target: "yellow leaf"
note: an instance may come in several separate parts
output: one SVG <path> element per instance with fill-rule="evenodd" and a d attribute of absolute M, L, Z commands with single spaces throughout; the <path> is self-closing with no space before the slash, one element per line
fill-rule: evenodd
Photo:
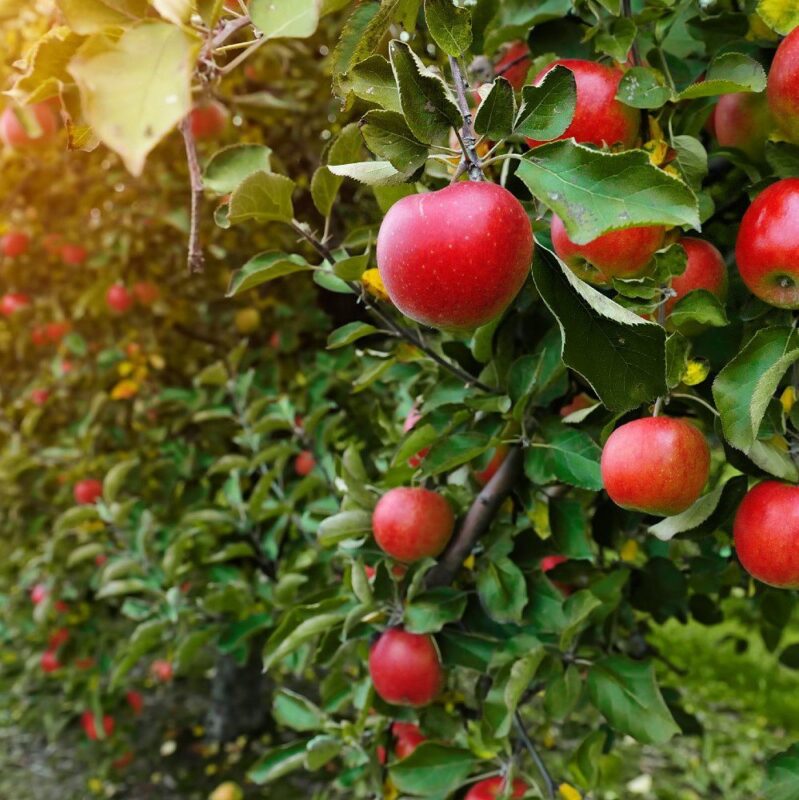
<path fill-rule="evenodd" d="M 782 436 L 778 435 L 774 435 L 769 441 L 774 447 L 780 450 L 785 453 L 787 453 L 789 449 L 788 443 L 786 439 Z"/>
<path fill-rule="evenodd" d="M 770 29 L 761 16 L 757 14 L 752 14 L 748 16 L 749 28 L 746 39 L 750 41 L 756 41 L 760 40 L 775 41 L 779 40 L 779 35 Z"/>
<path fill-rule="evenodd" d="M 563 800 L 582 800 L 582 796 L 579 791 L 569 784 L 564 783 L 559 786 L 559 794 Z"/>
<path fill-rule="evenodd" d="M 133 380 L 126 379 L 121 381 L 112 389 L 111 396 L 113 400 L 120 400 L 129 399 L 135 396 L 139 390 L 139 385 Z"/>
<path fill-rule="evenodd" d="M 637 541 L 633 539 L 628 539 L 623 545 L 620 550 L 620 558 L 624 561 L 630 562 L 635 560 L 639 551 L 639 546 Z"/>
<path fill-rule="evenodd" d="M 475 559 L 474 555 L 470 554 L 463 563 L 463 567 L 468 570 L 473 570 L 475 565 Z"/>
<path fill-rule="evenodd" d="M 384 784 L 384 789 L 383 800 L 396 800 L 399 796 L 399 792 L 397 788 L 389 778 L 387 778 Z"/>
<path fill-rule="evenodd" d="M 125 377 L 131 374 L 134 368 L 134 364 L 128 361 L 123 361 L 118 365 L 117 369 L 118 373 L 121 377 Z"/>
<path fill-rule="evenodd" d="M 88 787 L 91 792 L 95 794 L 99 794 L 103 793 L 104 786 L 102 781 L 98 778 L 91 778 L 88 782 Z"/>
<path fill-rule="evenodd" d="M 698 359 L 689 359 L 682 377 L 682 382 L 687 386 L 693 386 L 702 383 L 708 377 L 710 370 L 709 364 L 706 361 Z"/>
<path fill-rule="evenodd" d="M 149 361 L 152 367 L 157 370 L 163 370 L 166 365 L 165 359 L 159 354 L 153 354 L 149 356 Z"/>
<path fill-rule="evenodd" d="M 796 392 L 793 386 L 788 386 L 783 392 L 780 398 L 780 401 L 782 405 L 783 411 L 786 415 L 789 415 L 796 401 Z"/>
<path fill-rule="evenodd" d="M 799 25 L 799 0 L 760 0 L 757 7 L 757 14 L 767 26 L 778 33 L 786 35 Z"/>
<path fill-rule="evenodd" d="M 389 301 L 389 296 L 386 290 L 381 277 L 377 268 L 372 268 L 364 272 L 361 278 L 362 285 L 368 293 L 384 301 Z"/>

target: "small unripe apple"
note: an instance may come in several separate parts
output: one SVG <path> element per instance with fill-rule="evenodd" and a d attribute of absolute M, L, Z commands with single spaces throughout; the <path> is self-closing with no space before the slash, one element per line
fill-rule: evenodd
<path fill-rule="evenodd" d="M 662 516 L 678 514 L 691 506 L 700 496 L 709 476 L 710 454 L 707 442 L 701 432 L 693 425 L 682 419 L 663 417 L 647 417 L 624 424 L 612 433 L 605 444 L 601 459 L 601 472 L 605 490 L 615 503 L 624 508 Z"/>
<path fill-rule="evenodd" d="M 470 181 L 456 183 L 438 191 L 404 197 L 390 208 L 381 225 L 377 243 L 377 261 L 380 275 L 391 300 L 405 315 L 423 324 L 438 328 L 470 330 L 491 321 L 504 311 L 522 287 L 530 271 L 533 254 L 532 228 L 524 208 L 512 194 L 496 184 Z"/>
<path fill-rule="evenodd" d="M 794 142 L 799 143 L 799 28 L 794 28 L 778 46 L 768 75 L 767 88 L 767 99 L 772 114 L 785 136 Z"/>
<path fill-rule="evenodd" d="M 52 651 L 56 651 L 68 641 L 70 637 L 70 631 L 66 628 L 58 628 L 50 636 L 48 642 L 48 649 Z"/>
<path fill-rule="evenodd" d="M 16 258 L 26 253 L 29 247 L 30 239 L 28 235 L 22 232 L 15 231 L 5 234 L 0 241 L 0 247 L 4 256 L 11 258 Z"/>
<path fill-rule="evenodd" d="M 752 293 L 766 303 L 780 308 L 793 309 L 799 308 L 799 212 L 799 178 L 789 178 L 774 183 L 758 195 L 744 214 L 738 233 L 736 244 L 736 260 L 741 278 Z"/>
<path fill-rule="evenodd" d="M 299 453 L 294 462 L 294 469 L 296 474 L 301 477 L 305 477 L 312 472 L 316 465 L 316 461 L 312 452 L 308 450 L 304 450 Z"/>
<path fill-rule="evenodd" d="M 74 498 L 77 503 L 83 505 L 93 504 L 102 496 L 102 481 L 95 479 L 83 479 L 75 484 L 73 491 Z"/>
<path fill-rule="evenodd" d="M 58 128 L 58 123 L 55 113 L 49 104 L 43 102 L 20 110 L 19 114 L 30 116 L 40 130 L 37 135 L 31 135 L 23 124 L 12 107 L 7 107 L 0 116 L 0 139 L 9 147 L 16 149 L 23 149 L 45 143 L 52 139 Z"/>
<path fill-rule="evenodd" d="M 224 132 L 227 125 L 229 114 L 225 106 L 215 100 L 205 103 L 195 105 L 189 115 L 190 130 L 197 141 L 204 141 L 219 138 Z"/>
<path fill-rule="evenodd" d="M 72 266 L 80 266 L 85 262 L 88 256 L 88 252 L 86 248 L 80 245 L 67 243 L 62 246 L 60 250 L 60 255 L 63 263 Z"/>
<path fill-rule="evenodd" d="M 757 485 L 748 492 L 739 506 L 734 523 L 734 538 L 737 555 L 744 569 L 759 581 L 778 588 L 799 589 L 799 487 L 772 480 L 768 480 Z"/>
<path fill-rule="evenodd" d="M 620 143 L 626 148 L 634 147 L 639 135 L 640 111 L 625 105 L 615 98 L 623 73 L 619 68 L 579 59 L 561 59 L 550 64 L 536 77 L 534 84 L 538 86 L 555 66 L 564 66 L 574 73 L 576 88 L 576 105 L 573 119 L 566 130 L 558 139 L 574 139 L 580 143 L 594 144 L 601 147 Z M 527 142 L 532 148 L 542 142 L 527 138 Z"/>
<path fill-rule="evenodd" d="M 160 296 L 160 288 L 155 284 L 148 281 L 134 283 L 133 292 L 139 304 L 145 306 L 149 306 L 156 302 Z"/>
<path fill-rule="evenodd" d="M 163 683 L 167 683 L 171 681 L 173 677 L 173 666 L 168 660 L 158 659 L 152 662 L 150 671 L 153 677 L 158 681 Z"/>
<path fill-rule="evenodd" d="M 485 486 L 497 472 L 499 468 L 506 458 L 508 453 L 508 447 L 503 444 L 496 448 L 492 457 L 484 469 L 479 471 L 474 471 L 474 477 L 480 485 Z"/>
<path fill-rule="evenodd" d="M 673 278 L 670 287 L 677 293 L 665 303 L 665 309 L 668 314 L 677 302 L 691 291 L 702 289 L 711 293 L 723 302 L 726 298 L 728 289 L 728 280 L 726 264 L 722 255 L 715 246 L 704 240 L 692 237 L 682 237 L 679 242 L 686 252 L 686 267 L 682 274 Z"/>
<path fill-rule="evenodd" d="M 81 725 L 87 737 L 91 740 L 97 740 L 99 736 L 96 726 L 94 713 L 91 711 L 84 711 L 81 717 Z M 103 715 L 102 720 L 102 726 L 105 737 L 110 737 L 113 733 L 115 726 L 115 720 L 109 715 Z"/>
<path fill-rule="evenodd" d="M 734 93 L 720 96 L 713 115 L 715 136 L 721 146 L 741 150 L 753 160 L 760 161 L 764 157 L 765 144 L 773 124 L 766 97 L 764 93 Z"/>
<path fill-rule="evenodd" d="M 30 598 L 33 605 L 38 605 L 48 597 L 49 593 L 49 588 L 44 584 L 40 583 L 33 586 L 30 592 Z"/>
<path fill-rule="evenodd" d="M 131 690 L 126 693 L 126 700 L 135 715 L 139 715 L 142 711 L 144 703 L 143 696 L 138 691 Z"/>
<path fill-rule="evenodd" d="M 134 302 L 134 298 L 124 285 L 117 283 L 108 288 L 106 295 L 106 303 L 109 309 L 118 314 L 122 314 L 130 310 Z"/>
<path fill-rule="evenodd" d="M 413 753 L 418 745 L 425 741 L 426 738 L 417 725 L 412 723 L 398 722 L 394 722 L 391 729 L 395 742 L 394 752 L 397 758 L 401 759 L 405 758 Z"/>
<path fill-rule="evenodd" d="M 10 316 L 30 306 L 32 301 L 29 296 L 21 293 L 6 293 L 0 300 L 0 313 L 6 316 Z"/>
<path fill-rule="evenodd" d="M 403 628 L 392 628 L 384 632 L 372 647 L 369 656 L 369 671 L 376 692 L 386 703 L 419 707 L 426 706 L 434 700 L 443 685 L 443 672 L 438 651 L 432 636 L 408 633 Z"/>
<path fill-rule="evenodd" d="M 455 518 L 451 506 L 445 498 L 436 492 L 424 488 L 408 487 L 399 487 L 390 490 L 380 498 L 374 510 L 372 523 L 375 540 L 384 552 L 401 562 L 410 563 L 424 558 L 438 556 L 447 545 L 454 529 Z"/>
<path fill-rule="evenodd" d="M 600 285 L 608 284 L 614 278 L 630 278 L 640 276 L 648 267 L 655 253 L 663 245 L 665 230 L 660 226 L 648 226 L 634 227 L 606 233 L 583 245 L 578 245 L 571 240 L 560 217 L 553 214 L 551 222 L 551 232 L 553 247 L 559 258 L 577 275 L 588 282 Z"/>
<path fill-rule="evenodd" d="M 501 776 L 497 776 L 485 779 L 473 785 L 463 800 L 495 800 L 503 795 L 503 789 L 507 781 Z M 519 779 L 514 779 L 512 789 L 511 798 L 519 798 L 523 797 L 529 788 L 525 782 Z"/>
<path fill-rule="evenodd" d="M 403 432 L 408 433 L 416 424 L 422 416 L 414 405 L 409 412 L 403 425 Z M 422 461 L 429 452 L 430 448 L 427 447 L 420 450 L 408 459 L 408 463 L 412 468 L 416 469 L 420 466 Z"/>
<path fill-rule="evenodd" d="M 531 65 L 531 55 L 529 47 L 525 41 L 518 41 L 507 46 L 502 56 L 496 63 L 494 69 L 494 74 L 505 78 L 516 91 L 520 90 L 524 84 Z"/>
<path fill-rule="evenodd" d="M 261 323 L 261 315 L 257 309 L 252 307 L 238 310 L 234 319 L 235 326 L 238 332 L 244 335 L 248 335 L 257 331 Z"/>
<path fill-rule="evenodd" d="M 40 666 L 43 672 L 50 673 L 57 671 L 61 668 L 61 664 L 56 653 L 49 650 L 47 650 L 40 656 Z"/>

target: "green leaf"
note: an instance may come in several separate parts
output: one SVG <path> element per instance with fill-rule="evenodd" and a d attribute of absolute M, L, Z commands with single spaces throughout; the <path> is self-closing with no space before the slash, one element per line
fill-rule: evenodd
<path fill-rule="evenodd" d="M 97 543 L 88 543 L 78 547 L 69 554 L 66 565 L 69 569 L 88 561 L 93 561 L 99 555 L 103 554 L 106 548 L 103 544 Z"/>
<path fill-rule="evenodd" d="M 286 688 L 281 688 L 275 693 L 272 705 L 272 716 L 278 724 L 299 732 L 318 730 L 324 726 L 326 719 L 325 714 L 311 701 L 299 694 Z"/>
<path fill-rule="evenodd" d="M 480 599 L 487 613 L 498 622 L 520 622 L 523 610 L 528 600 L 526 583 L 522 571 L 509 559 L 505 557 L 486 562 L 477 577 L 477 588 Z"/>
<path fill-rule="evenodd" d="M 475 432 L 454 434 L 441 441 L 433 447 L 425 458 L 422 467 L 426 475 L 433 475 L 451 471 L 458 466 L 472 460 L 487 450 L 491 443 L 490 439 L 483 434 Z"/>
<path fill-rule="evenodd" d="M 357 160 L 360 156 L 362 149 L 362 140 L 357 123 L 350 123 L 344 127 L 329 148 L 327 155 L 327 165 L 316 170 L 311 180 L 311 193 L 314 204 L 323 216 L 329 216 L 341 185 L 344 181 L 342 177 L 333 174 L 328 167 L 330 165 L 345 164 Z"/>
<path fill-rule="evenodd" d="M 182 28 L 161 21 L 148 21 L 124 32 L 120 38 L 96 37 L 86 42 L 70 63 L 69 70 L 79 87 L 83 112 L 88 122 L 102 142 L 121 156 L 128 170 L 135 176 L 141 175 L 148 154 L 185 116 L 191 108 L 191 84 L 196 57 L 200 47 L 199 39 Z"/>
<path fill-rule="evenodd" d="M 68 67 L 70 61 L 84 41 L 83 37 L 63 26 L 53 28 L 40 38 L 26 57 L 27 66 L 24 74 L 17 79 L 14 85 L 14 93 L 25 97 L 28 103 L 38 102 L 58 94 L 62 84 L 71 83 Z"/>
<path fill-rule="evenodd" d="M 588 590 L 581 590 L 570 596 L 564 604 L 563 608 L 565 623 L 560 635 L 559 646 L 562 651 L 568 651 L 578 636 L 586 626 L 593 612 L 602 605 L 602 601 Z"/>
<path fill-rule="evenodd" d="M 794 800 L 799 794 L 799 744 L 794 744 L 790 748 L 771 759 L 767 764 L 767 771 L 763 796 L 771 800 Z"/>
<path fill-rule="evenodd" d="M 275 748 L 263 755 L 247 772 L 247 779 L 258 785 L 263 785 L 274 781 L 304 766 L 307 740 L 303 740 Z"/>
<path fill-rule="evenodd" d="M 58 0 L 58 4 L 69 27 L 77 33 L 82 34 L 93 34 L 110 27 L 126 28 L 138 18 L 143 16 L 148 10 L 145 0 L 134 0 L 130 2 L 111 3 L 100 0 Z"/>
<path fill-rule="evenodd" d="M 249 7 L 250 17 L 253 23 L 264 35 L 265 39 L 286 38 L 307 38 L 315 32 L 319 21 L 320 0 L 291 0 L 291 2 L 275 2 L 275 0 L 250 0 Z"/>
<path fill-rule="evenodd" d="M 390 767 L 389 772 L 392 781 L 399 791 L 423 797 L 438 797 L 447 796 L 460 786 L 471 772 L 475 762 L 474 756 L 467 750 L 426 741 L 421 743 L 408 757 Z"/>
<path fill-rule="evenodd" d="M 372 512 L 357 510 L 347 510 L 327 518 L 319 525 L 318 536 L 320 544 L 325 547 L 331 546 L 345 540 L 370 535 L 372 531 Z"/>
<path fill-rule="evenodd" d="M 613 728 L 646 744 L 663 744 L 680 731 L 663 699 L 657 686 L 652 662 L 634 661 L 622 656 L 610 656 L 599 661 L 590 668 L 587 686 L 592 702 L 606 718 Z"/>
<path fill-rule="evenodd" d="M 343 743 L 341 739 L 332 735 L 319 735 L 310 740 L 307 746 L 305 764 L 306 768 L 312 771 L 318 770 L 338 755 L 342 751 Z"/>
<path fill-rule="evenodd" d="M 389 55 L 396 82 L 399 88 L 401 108 L 408 126 L 419 141 L 428 144 L 447 137 L 451 127 L 458 127 L 461 123 L 460 114 L 447 86 L 439 75 L 427 69 L 407 44 L 394 40 L 389 45 Z"/>
<path fill-rule="evenodd" d="M 732 446 L 747 454 L 753 446 L 768 406 L 788 368 L 799 358 L 799 335 L 793 328 L 786 326 L 775 326 L 759 330 L 737 355 L 721 370 L 713 384 L 713 394 L 716 406 L 720 414 L 723 432 L 726 439 Z"/>
<path fill-rule="evenodd" d="M 370 258 L 370 254 L 368 251 L 360 255 L 345 257 L 334 261 L 332 266 L 335 275 L 343 280 L 348 281 L 359 280 L 368 266 Z"/>
<path fill-rule="evenodd" d="M 407 182 L 406 174 L 398 171 L 389 161 L 370 161 L 332 166 L 327 168 L 334 176 L 347 177 L 369 186 L 389 186 Z"/>
<path fill-rule="evenodd" d="M 292 195 L 295 185 L 293 181 L 284 176 L 261 171 L 252 174 L 240 183 L 230 198 L 229 220 L 232 225 L 249 219 L 261 222 L 274 221 L 291 222 L 293 215 Z"/>
<path fill-rule="evenodd" d="M 469 11 L 464 8 L 456 7 L 451 0 L 425 0 L 424 4 L 426 21 L 429 33 L 436 44 L 446 54 L 455 57 L 461 56 L 469 47 L 472 41 L 471 16 Z"/>
<path fill-rule="evenodd" d="M 799 25 L 799 0 L 759 0 L 757 7 L 757 13 L 770 28 L 779 34 L 787 35 Z M 785 800 L 789 800 L 786 795 Z"/>
<path fill-rule="evenodd" d="M 525 39 L 531 27 L 550 21 L 563 18 L 572 10 L 573 0 L 538 0 L 534 4 L 523 0 L 516 1 L 502 3 L 485 37 L 483 51 L 489 53 L 494 51 L 506 42 L 518 39 Z"/>
<path fill-rule="evenodd" d="M 581 786 L 586 789 L 593 789 L 600 777 L 600 760 L 607 736 L 606 731 L 600 730 L 589 734 L 579 746 L 572 757 L 569 766 Z"/>
<path fill-rule="evenodd" d="M 263 145 L 247 144 L 229 146 L 218 151 L 214 154 L 206 166 L 204 173 L 203 184 L 205 188 L 220 194 L 231 192 L 244 180 L 254 173 L 262 171 L 268 173 L 271 169 L 271 149 Z"/>
<path fill-rule="evenodd" d="M 228 297 L 235 296 L 264 283 L 281 277 L 299 272 L 312 270 L 311 266 L 301 256 L 274 251 L 260 253 L 254 256 L 240 269 L 233 273 L 226 295 Z"/>
<path fill-rule="evenodd" d="M 576 105 L 576 85 L 574 74 L 567 68 L 559 65 L 548 72 L 539 86 L 525 86 L 522 90 L 522 104 L 515 125 L 515 132 L 538 141 L 545 141 L 553 139 L 563 134 L 572 122 Z"/>
<path fill-rule="evenodd" d="M 442 629 L 444 625 L 458 621 L 462 616 L 466 606 L 467 597 L 466 593 L 449 587 L 439 587 L 420 594 L 414 597 L 412 601 L 405 605 L 404 616 L 404 623 L 406 630 L 416 634 L 429 633 L 436 633 Z"/>
<path fill-rule="evenodd" d="M 626 411 L 666 393 L 665 333 L 660 326 L 646 322 L 636 315 L 624 309 L 579 279 L 549 251 L 539 246 L 533 267 L 533 277 L 540 295 L 559 323 L 563 336 L 563 361 L 586 379 L 605 406 L 614 411 Z"/>
<path fill-rule="evenodd" d="M 175 653 L 174 664 L 176 674 L 185 674 L 198 663 L 197 654 L 216 634 L 216 630 L 213 628 L 204 629 L 191 631 L 188 635 L 179 642 Z"/>
<path fill-rule="evenodd" d="M 478 108 L 474 121 L 475 133 L 493 140 L 501 140 L 508 136 L 512 133 L 516 111 L 516 103 L 513 88 L 505 78 L 499 77 L 491 85 L 488 91 Z"/>
<path fill-rule="evenodd" d="M 603 485 L 599 465 L 601 450 L 588 434 L 574 427 L 565 425 L 558 421 L 545 423 L 542 427 L 541 434 L 544 441 L 534 441 L 525 452 L 525 472 L 533 483 L 542 485 L 556 481 L 595 491 L 601 490 Z"/>
<path fill-rule="evenodd" d="M 678 300 L 669 316 L 669 320 L 676 329 L 684 329 L 686 333 L 691 333 L 691 327 L 698 325 L 716 327 L 723 327 L 729 323 L 724 306 L 717 296 L 706 290 L 700 289 L 690 292 Z"/>
<path fill-rule="evenodd" d="M 650 67 L 634 66 L 626 71 L 619 84 L 617 91 L 616 98 L 625 104 L 634 108 L 645 109 L 655 109 L 661 107 L 672 98 L 672 92 L 663 82 L 661 75 Z"/>
<path fill-rule="evenodd" d="M 368 323 L 356 322 L 352 322 L 344 325 L 331 333 L 327 339 L 327 349 L 335 349 L 346 346 L 366 336 L 376 333 L 378 329 Z"/>
<path fill-rule="evenodd" d="M 126 479 L 130 473 L 139 463 L 138 459 L 129 459 L 117 463 L 107 472 L 103 480 L 103 500 L 108 504 L 113 503 L 116 499 L 119 492 L 122 488 Z"/>
<path fill-rule="evenodd" d="M 682 100 L 714 96 L 722 94 L 742 92 L 762 92 L 766 86 L 766 74 L 761 64 L 748 56 L 738 53 L 727 52 L 718 56 L 710 63 L 704 81 L 693 84 L 678 94 L 678 98 Z"/>
<path fill-rule="evenodd" d="M 345 614 L 339 610 L 311 617 L 302 621 L 285 636 L 283 630 L 279 629 L 270 637 L 265 646 L 264 650 L 263 669 L 267 670 L 310 640 L 333 629 L 343 621 Z"/>
<path fill-rule="evenodd" d="M 365 101 L 378 104 L 388 111 L 401 112 L 399 92 L 391 65 L 383 56 L 374 55 L 355 65 L 348 75 L 351 89 L 356 96 Z"/>
<path fill-rule="evenodd" d="M 582 679 L 578 670 L 574 665 L 569 665 L 563 673 L 551 680 L 546 689 L 544 700 L 544 706 L 548 714 L 557 719 L 564 719 L 575 707 L 579 699 L 583 686 Z"/>
<path fill-rule="evenodd" d="M 141 623 L 133 632 L 129 639 L 125 643 L 124 656 L 117 664 L 112 675 L 111 682 L 112 687 L 118 686 L 120 682 L 130 671 L 142 656 L 150 652 L 159 646 L 168 627 L 166 622 L 161 620 L 154 620 Z"/>
<path fill-rule="evenodd" d="M 518 165 L 517 174 L 534 195 L 561 217 L 571 239 L 578 244 L 586 244 L 606 232 L 634 226 L 661 225 L 686 225 L 699 229 L 700 223 L 696 197 L 684 183 L 651 164 L 647 152 L 632 150 L 617 154 L 594 150 L 570 141 L 556 141 L 533 149 Z"/>
<path fill-rule="evenodd" d="M 402 114 L 390 111 L 375 110 L 367 113 L 363 118 L 361 130 L 368 148 L 378 157 L 386 160 L 399 171 L 413 172 L 425 163 L 428 153 L 428 148 L 416 139 L 406 123 Z"/>

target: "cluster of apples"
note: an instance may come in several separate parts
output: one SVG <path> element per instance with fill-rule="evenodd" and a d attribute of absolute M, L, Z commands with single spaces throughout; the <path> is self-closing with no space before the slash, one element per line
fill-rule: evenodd
<path fill-rule="evenodd" d="M 122 282 L 113 283 L 107 290 L 105 299 L 107 307 L 114 313 L 119 315 L 129 312 L 136 302 L 145 307 L 149 307 L 160 298 L 160 292 L 159 287 L 150 281 L 136 282 L 130 291 Z"/>

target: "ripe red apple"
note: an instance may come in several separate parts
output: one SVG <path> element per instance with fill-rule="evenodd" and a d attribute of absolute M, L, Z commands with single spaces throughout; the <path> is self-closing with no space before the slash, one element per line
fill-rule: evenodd
<path fill-rule="evenodd" d="M 721 146 L 740 150 L 756 161 L 763 160 L 765 145 L 773 124 L 766 97 L 764 93 L 734 93 L 720 96 L 713 115 L 713 127 L 717 140 Z"/>
<path fill-rule="evenodd" d="M 158 681 L 163 683 L 167 683 L 171 681 L 173 677 L 173 666 L 168 660 L 158 659 L 151 664 L 150 670 L 153 677 Z"/>
<path fill-rule="evenodd" d="M 49 593 L 49 588 L 44 584 L 40 583 L 33 586 L 30 592 L 30 599 L 34 606 L 38 605 L 48 597 Z"/>
<path fill-rule="evenodd" d="M 22 149 L 42 144 L 52 139 L 57 130 L 58 124 L 55 113 L 50 105 L 46 103 L 39 103 L 19 111 L 23 115 L 29 115 L 40 130 L 36 135 L 28 132 L 12 107 L 7 107 L 0 116 L 0 138 L 8 147 Z"/>
<path fill-rule="evenodd" d="M 463 800 L 494 800 L 502 795 L 502 791 L 505 785 L 505 779 L 501 776 L 496 776 L 481 781 L 473 785 Z M 514 779 L 513 784 L 511 798 L 519 798 L 523 797 L 529 788 L 525 782 L 519 779 Z"/>
<path fill-rule="evenodd" d="M 30 239 L 28 235 L 22 232 L 13 231 L 4 235 L 0 241 L 0 245 L 3 255 L 9 258 L 16 258 L 26 253 L 29 247 Z"/>
<path fill-rule="evenodd" d="M 205 103 L 195 105 L 189 115 L 190 130 L 197 141 L 204 141 L 219 138 L 224 131 L 227 125 L 229 114 L 225 106 L 215 100 Z"/>
<path fill-rule="evenodd" d="M 144 306 L 150 306 L 160 298 L 160 288 L 155 284 L 147 280 L 142 282 L 137 282 L 133 287 L 133 292 L 138 302 Z"/>
<path fill-rule="evenodd" d="M 392 704 L 419 707 L 429 705 L 435 698 L 443 685 L 443 673 L 439 655 L 434 639 L 430 635 L 411 634 L 400 628 L 393 628 L 385 631 L 371 648 L 369 659 L 369 672 L 377 694 L 385 701 Z"/>
<path fill-rule="evenodd" d="M 739 230 L 736 245 L 736 260 L 741 277 L 748 288 L 753 294 L 768 304 L 781 308 L 794 309 L 799 308 L 799 227 L 796 222 L 799 217 L 799 178 L 789 178 L 774 183 L 758 195 L 744 214 Z"/>
<path fill-rule="evenodd" d="M 770 111 L 786 137 L 795 142 L 799 142 L 799 29 L 794 28 L 778 47 L 769 72 L 767 84 L 767 97 Z"/>
<path fill-rule="evenodd" d="M 546 556 L 540 560 L 540 567 L 543 573 L 547 573 L 554 569 L 561 564 L 568 562 L 568 558 L 562 555 L 554 555 Z M 552 581 L 553 585 L 557 587 L 565 597 L 569 595 L 573 592 L 573 587 L 560 581 Z"/>
<path fill-rule="evenodd" d="M 510 44 L 495 65 L 494 72 L 496 76 L 504 77 L 516 91 L 521 89 L 524 83 L 531 65 L 530 49 L 526 42 L 519 41 Z"/>
<path fill-rule="evenodd" d="M 391 729 L 395 742 L 394 752 L 397 758 L 401 759 L 405 758 L 414 752 L 417 746 L 426 740 L 426 738 L 417 725 L 412 723 L 398 722 L 394 722 Z"/>
<path fill-rule="evenodd" d="M 116 770 L 122 770 L 128 767 L 133 761 L 135 756 L 133 751 L 125 751 L 122 755 L 111 762 L 111 766 Z"/>
<path fill-rule="evenodd" d="M 44 328 L 44 334 L 46 341 L 57 345 L 71 330 L 72 326 L 69 321 L 60 321 L 56 322 L 47 323 Z"/>
<path fill-rule="evenodd" d="M 96 726 L 94 713 L 91 711 L 84 711 L 81 717 L 81 725 L 87 737 L 91 740 L 97 740 L 99 736 Z M 113 733 L 115 726 L 115 722 L 110 715 L 103 715 L 102 722 L 103 731 L 106 737 L 110 737 Z"/>
<path fill-rule="evenodd" d="M 0 313 L 6 316 L 10 316 L 30 306 L 32 301 L 29 296 L 21 293 L 6 293 L 0 300 Z"/>
<path fill-rule="evenodd" d="M 634 227 L 606 233 L 583 245 L 575 244 L 570 238 L 560 217 L 553 214 L 551 222 L 551 232 L 553 247 L 557 255 L 579 277 L 591 283 L 602 285 L 610 283 L 612 278 L 628 278 L 640 276 L 648 267 L 656 251 L 662 247 L 665 233 L 664 228 L 659 226 L 648 226 Z"/>
<path fill-rule="evenodd" d="M 685 270 L 682 274 L 673 278 L 670 287 L 677 293 L 665 303 L 665 309 L 668 314 L 677 302 L 691 291 L 702 289 L 708 291 L 718 297 L 722 302 L 726 299 L 728 288 L 727 268 L 723 257 L 716 247 L 707 241 L 692 237 L 682 237 L 679 242 L 686 252 L 687 257 Z"/>
<path fill-rule="evenodd" d="M 316 461 L 312 452 L 308 450 L 304 450 L 299 453 L 294 462 L 294 469 L 296 474 L 301 477 L 305 477 L 312 472 L 316 465 Z"/>
<path fill-rule="evenodd" d="M 118 314 L 122 314 L 130 310 L 134 302 L 134 298 L 124 285 L 120 283 L 115 283 L 107 289 L 106 298 L 106 303 L 109 309 Z"/>
<path fill-rule="evenodd" d="M 601 459 L 601 472 L 605 489 L 612 500 L 621 507 L 662 516 L 678 514 L 691 506 L 700 496 L 709 476 L 710 456 L 709 447 L 702 433 L 686 420 L 666 417 L 647 417 L 624 424 L 611 433 L 604 447 Z"/>
<path fill-rule="evenodd" d="M 126 693 L 126 699 L 130 707 L 135 715 L 139 715 L 142 711 L 144 702 L 143 697 L 139 692 L 131 690 Z"/>
<path fill-rule="evenodd" d="M 57 654 L 48 649 L 40 656 L 40 666 L 43 672 L 50 673 L 57 671 L 61 668 L 61 664 L 58 659 Z"/>
<path fill-rule="evenodd" d="M 79 504 L 93 504 L 102 496 L 102 481 L 95 479 L 84 479 L 75 484 L 73 491 L 75 501 Z"/>
<path fill-rule="evenodd" d="M 422 416 L 414 405 L 409 412 L 403 425 L 403 432 L 408 433 L 416 424 Z M 408 465 L 415 469 L 419 467 L 422 461 L 429 452 L 430 448 L 427 447 L 420 450 L 408 459 Z"/>
<path fill-rule="evenodd" d="M 48 649 L 53 651 L 57 650 L 67 642 L 70 637 L 70 631 L 66 628 L 58 628 L 50 636 L 48 642 Z"/>
<path fill-rule="evenodd" d="M 498 185 L 486 182 L 460 182 L 435 192 L 412 195 L 401 199 L 390 208 L 381 225 L 377 243 L 377 261 L 381 278 L 392 301 L 405 315 L 423 324 L 441 328 L 469 330 L 489 322 L 503 312 L 520 290 L 530 271 L 533 254 L 533 242 L 531 224 L 523 207 L 511 193 Z"/>
<path fill-rule="evenodd" d="M 88 256 L 88 252 L 86 248 L 77 244 L 66 243 L 60 249 L 60 254 L 62 262 L 67 265 L 74 266 L 80 266 L 85 262 Z"/>
<path fill-rule="evenodd" d="M 799 487 L 771 480 L 759 484 L 748 492 L 739 506 L 734 523 L 734 541 L 739 560 L 744 568 L 757 580 L 778 588 L 799 589 Z"/>
<path fill-rule="evenodd" d="M 640 123 L 640 112 L 616 100 L 616 93 L 624 72 L 619 68 L 579 59 L 562 59 L 554 62 L 544 69 L 535 79 L 535 85 L 540 85 L 547 73 L 557 66 L 564 66 L 573 72 L 576 85 L 576 105 L 573 119 L 566 130 L 558 139 L 574 138 L 577 142 L 602 146 L 620 143 L 626 148 L 633 147 L 638 139 Z M 527 143 L 533 148 L 542 143 L 528 138 Z"/>
<path fill-rule="evenodd" d="M 439 494 L 428 489 L 411 487 L 399 487 L 390 490 L 381 497 L 374 510 L 372 522 L 375 539 L 382 550 L 395 559 L 407 563 L 439 555 L 446 546 L 453 532 L 455 520 L 453 511 L 447 500 Z"/>
<path fill-rule="evenodd" d="M 488 483 L 495 474 L 507 456 L 508 451 L 508 447 L 504 445 L 499 445 L 495 450 L 491 459 L 483 470 L 474 472 L 474 476 L 478 483 L 484 486 Z"/>

